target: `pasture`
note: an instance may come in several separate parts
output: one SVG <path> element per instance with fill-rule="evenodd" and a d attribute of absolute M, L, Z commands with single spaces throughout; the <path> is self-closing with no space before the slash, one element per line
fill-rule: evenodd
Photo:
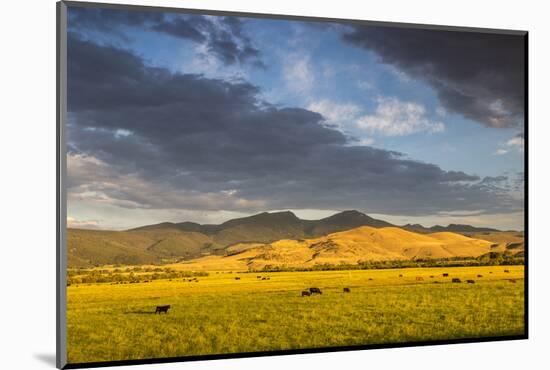
<path fill-rule="evenodd" d="M 481 267 L 421 268 L 371 270 L 259 273 L 213 272 L 194 281 L 187 279 L 157 280 L 146 283 L 126 284 L 81 284 L 69 286 L 67 311 L 68 358 L 71 363 L 261 351 L 417 341 L 524 334 L 524 266 L 486 266 Z M 311 287 L 319 287 L 323 293 L 303 297 L 300 292 Z M 155 315 L 155 308 L 162 305 L 171 305 L 167 314 Z M 452 283 L 453 278 L 461 279 L 461 283 Z M 350 293 L 342 292 L 347 287 Z"/>

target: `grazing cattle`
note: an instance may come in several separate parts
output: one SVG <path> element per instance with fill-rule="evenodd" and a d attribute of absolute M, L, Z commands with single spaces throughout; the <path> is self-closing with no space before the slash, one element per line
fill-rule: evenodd
<path fill-rule="evenodd" d="M 165 312 L 163 313 L 167 314 L 170 307 L 170 305 L 166 305 L 162 306 L 157 306 L 155 311 L 155 315 L 157 313 L 161 314 L 159 313 Z"/>
<path fill-rule="evenodd" d="M 367 280 L 371 281 L 374 279 L 370 278 Z"/>
<path fill-rule="evenodd" d="M 484 276 L 480 274 L 477 275 L 478 278 L 482 278 Z"/>
<path fill-rule="evenodd" d="M 399 274 L 400 279 L 402 277 L 404 276 L 401 274 Z"/>
<path fill-rule="evenodd" d="M 306 296 L 311 296 L 311 293 L 309 291 L 305 290 L 303 291 L 302 291 L 301 295 L 303 296 L 301 297 Z"/>
<path fill-rule="evenodd" d="M 514 283 L 516 283 L 516 280 L 514 279 L 509 279 L 509 282 Z"/>
<path fill-rule="evenodd" d="M 473 280 L 467 280 L 466 282 L 469 284 L 473 284 L 476 282 Z"/>
<path fill-rule="evenodd" d="M 322 294 L 322 292 L 319 288 L 313 287 L 308 289 L 311 294 Z"/>
<path fill-rule="evenodd" d="M 430 275 L 430 278 L 434 278 L 434 276 L 432 275 Z"/>
<path fill-rule="evenodd" d="M 417 276 L 416 279 L 416 281 L 422 281 L 425 279 L 423 277 L 419 276 Z"/>
<path fill-rule="evenodd" d="M 343 290 L 344 293 L 350 293 L 351 292 L 350 288 L 346 287 L 344 287 Z"/>
<path fill-rule="evenodd" d="M 461 280 L 458 278 L 452 278 L 452 283 L 461 283 Z"/>
<path fill-rule="evenodd" d="M 264 277 L 260 280 L 268 280 L 266 279 L 268 278 Z"/>
<path fill-rule="evenodd" d="M 491 274 L 494 272 L 491 272 L 493 271 L 489 272 Z"/>
<path fill-rule="evenodd" d="M 261 279 L 262 277 L 261 276 L 257 276 L 257 279 Z"/>
<path fill-rule="evenodd" d="M 506 269 L 505 268 L 504 273 L 509 273 L 510 271 Z"/>
<path fill-rule="evenodd" d="M 443 277 L 447 277 L 450 275 L 447 273 L 443 273 L 442 275 Z"/>
<path fill-rule="evenodd" d="M 240 280 L 240 277 L 235 277 L 235 280 Z"/>

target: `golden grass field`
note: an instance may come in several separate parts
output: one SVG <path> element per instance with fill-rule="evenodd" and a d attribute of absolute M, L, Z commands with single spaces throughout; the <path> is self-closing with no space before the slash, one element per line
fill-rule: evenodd
<path fill-rule="evenodd" d="M 481 267 L 421 268 L 371 270 L 260 273 L 212 272 L 206 277 L 199 277 L 196 283 L 187 279 L 157 280 L 147 283 L 112 285 L 108 283 L 71 285 L 67 288 L 68 360 L 73 363 L 279 350 L 470 338 L 524 334 L 524 266 L 485 266 Z M 302 298 L 301 290 L 318 286 L 324 294 Z M 169 314 L 154 315 L 155 306 L 171 304 Z M 462 279 L 462 283 L 450 283 L 453 276 Z M 466 279 L 475 279 L 475 284 L 464 283 Z M 343 287 L 349 287 L 352 293 L 343 293 Z M 270 277 L 262 281 L 257 276 Z"/>

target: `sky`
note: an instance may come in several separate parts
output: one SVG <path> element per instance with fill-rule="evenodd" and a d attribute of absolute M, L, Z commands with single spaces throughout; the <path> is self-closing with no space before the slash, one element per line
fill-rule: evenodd
<path fill-rule="evenodd" d="M 397 224 L 420 223 L 426 226 L 454 223 L 522 230 L 524 215 L 524 40 L 521 35 L 437 30 L 316 21 L 291 20 L 76 7 L 68 7 L 68 37 L 67 208 L 69 227 L 120 230 L 163 221 L 213 223 L 266 211 L 290 210 L 305 219 L 318 219 L 352 208 Z"/>

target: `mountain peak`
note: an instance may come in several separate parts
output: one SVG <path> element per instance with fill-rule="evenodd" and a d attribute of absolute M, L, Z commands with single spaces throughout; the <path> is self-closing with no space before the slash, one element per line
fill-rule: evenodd
<path fill-rule="evenodd" d="M 258 214 L 243 218 L 244 219 L 251 219 L 249 220 L 258 219 L 299 219 L 294 213 L 288 210 L 287 211 L 267 212 L 263 212 Z"/>
<path fill-rule="evenodd" d="M 287 216 L 295 218 L 297 218 L 297 217 L 292 211 L 286 210 L 288 211 L 283 211 L 267 213 L 266 211 L 266 213 L 270 215 L 274 215 Z"/>
<path fill-rule="evenodd" d="M 337 214 L 343 215 L 354 216 L 365 216 L 367 215 L 359 211 L 355 210 L 345 210 Z"/>

